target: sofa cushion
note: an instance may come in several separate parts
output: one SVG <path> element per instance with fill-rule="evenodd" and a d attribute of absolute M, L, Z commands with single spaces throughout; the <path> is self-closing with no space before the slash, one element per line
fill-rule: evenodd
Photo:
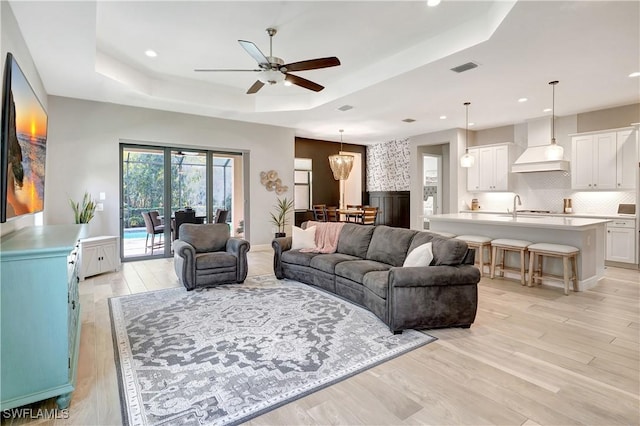
<path fill-rule="evenodd" d="M 196 253 L 221 251 L 225 249 L 227 241 L 230 237 L 230 230 L 228 224 L 191 224 L 185 223 L 180 226 L 180 240 L 187 242 L 195 248 Z"/>
<path fill-rule="evenodd" d="M 301 252 L 298 250 L 287 250 L 282 253 L 281 258 L 282 262 L 292 264 L 304 266 L 310 266 L 310 263 L 313 258 L 318 255 L 317 253 L 305 252 Z"/>
<path fill-rule="evenodd" d="M 196 261 L 196 270 L 213 269 L 220 268 L 233 267 L 235 268 L 237 262 L 237 258 L 232 254 L 225 252 L 212 252 L 208 253 L 196 254 L 195 263 Z"/>
<path fill-rule="evenodd" d="M 391 265 L 386 264 L 370 260 L 353 260 L 340 263 L 335 268 L 335 275 L 343 277 L 361 284 L 365 275 L 372 271 L 385 271 L 390 269 Z"/>
<path fill-rule="evenodd" d="M 401 228 L 395 228 L 383 225 L 376 226 L 367 252 L 366 259 L 372 260 L 383 263 L 389 264 L 393 266 L 402 266 L 407 254 L 411 242 L 417 231 Z"/>
<path fill-rule="evenodd" d="M 309 266 L 322 271 L 332 274 L 334 274 L 335 269 L 336 265 L 342 262 L 356 260 L 360 260 L 357 257 L 345 254 L 339 253 L 333 253 L 329 254 L 319 254 L 314 257 L 310 262 Z"/>
<path fill-rule="evenodd" d="M 363 281 L 363 285 L 379 297 L 386 300 L 388 293 L 388 282 L 389 270 L 384 271 L 375 271 L 369 272 L 364 275 Z"/>
<path fill-rule="evenodd" d="M 413 239 L 409 248 L 410 251 L 419 246 L 428 242 L 432 242 L 432 249 L 434 258 L 431 265 L 443 265 L 454 266 L 462 263 L 466 255 L 468 247 L 464 241 L 453 238 L 444 237 L 434 233 L 426 231 L 422 231 L 417 233 Z"/>
<path fill-rule="evenodd" d="M 338 243 L 337 252 L 358 257 L 362 259 L 366 258 L 367 252 L 375 227 L 356 224 L 345 223 L 341 231 Z"/>
<path fill-rule="evenodd" d="M 429 266 L 433 259 L 432 242 L 428 242 L 415 248 L 408 253 L 403 264 L 403 267 L 410 267 Z"/>
<path fill-rule="evenodd" d="M 292 240 L 291 249 L 315 248 L 315 237 L 317 228 L 316 226 L 312 226 L 305 229 L 296 226 L 292 226 Z"/>

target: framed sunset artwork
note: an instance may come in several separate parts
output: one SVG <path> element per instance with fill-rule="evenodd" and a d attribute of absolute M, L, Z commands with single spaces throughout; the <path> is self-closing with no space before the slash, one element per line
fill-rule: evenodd
<path fill-rule="evenodd" d="M 3 81 L 1 131 L 1 171 L 2 185 L 0 222 L 19 216 L 43 211 L 44 205 L 46 149 L 48 117 L 43 107 L 12 54 L 8 53 L 6 58 Z"/>

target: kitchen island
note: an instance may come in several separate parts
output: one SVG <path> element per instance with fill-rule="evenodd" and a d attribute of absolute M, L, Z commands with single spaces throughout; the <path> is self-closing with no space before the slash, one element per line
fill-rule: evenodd
<path fill-rule="evenodd" d="M 526 240 L 535 243 L 550 243 L 570 245 L 581 249 L 578 258 L 578 282 L 580 291 L 593 287 L 604 274 L 605 244 L 605 225 L 610 219 L 563 217 L 543 217 L 519 216 L 515 218 L 510 214 L 495 214 L 456 213 L 429 216 L 430 230 L 448 232 L 457 235 L 469 234 L 486 236 L 492 238 L 506 238 Z M 562 266 L 558 259 L 545 259 L 545 270 L 557 274 L 561 274 Z M 545 281 L 544 283 L 561 287 L 559 283 Z"/>

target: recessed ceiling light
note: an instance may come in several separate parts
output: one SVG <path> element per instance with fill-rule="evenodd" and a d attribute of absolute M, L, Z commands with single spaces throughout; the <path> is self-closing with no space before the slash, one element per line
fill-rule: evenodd
<path fill-rule="evenodd" d="M 157 57 L 157 52 L 151 49 L 147 49 L 145 52 L 145 55 L 152 58 Z"/>
<path fill-rule="evenodd" d="M 524 97 L 523 98 L 519 98 L 518 101 L 518 102 L 522 103 L 528 101 L 528 98 Z"/>
<path fill-rule="evenodd" d="M 403 122 L 410 123 L 414 122 L 417 120 L 410 118 L 406 118 L 402 120 Z"/>
<path fill-rule="evenodd" d="M 434 7 L 440 4 L 441 0 L 427 0 L 427 5 L 430 7 Z"/>
<path fill-rule="evenodd" d="M 634 72 L 630 74 L 629 73 L 629 77 L 640 77 L 640 72 Z"/>
<path fill-rule="evenodd" d="M 469 126 L 473 126 L 476 124 L 473 122 L 468 123 Z"/>
<path fill-rule="evenodd" d="M 354 108 L 353 106 L 346 104 L 342 106 L 337 108 L 339 110 L 344 112 Z"/>
<path fill-rule="evenodd" d="M 543 109 L 543 112 L 550 112 L 553 110 L 550 108 L 547 108 Z"/>
<path fill-rule="evenodd" d="M 448 117 L 445 115 L 441 115 L 439 118 L 442 120 L 446 119 Z"/>

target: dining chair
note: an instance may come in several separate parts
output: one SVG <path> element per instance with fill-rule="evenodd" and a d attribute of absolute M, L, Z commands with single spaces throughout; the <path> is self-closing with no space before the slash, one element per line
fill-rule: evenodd
<path fill-rule="evenodd" d="M 151 254 L 153 255 L 154 248 L 156 248 L 155 237 L 156 233 L 160 235 L 159 239 L 158 248 L 161 248 L 163 245 L 162 240 L 162 236 L 164 233 L 164 225 L 160 224 L 159 214 L 156 210 L 157 217 L 154 213 L 153 217 L 155 217 L 159 225 L 155 225 L 151 213 L 153 212 L 141 212 L 143 219 L 145 223 L 146 233 L 147 233 L 145 243 L 145 255 L 149 247 L 151 248 Z M 149 246 L 149 236 L 151 236 L 151 245 Z"/>
<path fill-rule="evenodd" d="M 363 207 L 363 212 L 361 222 L 361 224 L 366 225 L 374 225 L 375 223 L 378 210 L 378 207 L 373 207 L 365 206 L 367 207 Z"/>
<path fill-rule="evenodd" d="M 229 211 L 225 209 L 217 209 L 214 220 L 214 223 L 226 223 Z"/>
<path fill-rule="evenodd" d="M 326 207 L 326 221 L 329 222 L 337 222 L 339 221 L 339 217 L 336 206 L 330 206 Z"/>
<path fill-rule="evenodd" d="M 194 210 L 185 211 L 179 210 L 174 213 L 174 218 L 172 222 L 173 226 L 173 241 L 179 238 L 179 232 L 180 226 L 184 223 L 197 223 L 196 218 L 196 214 Z"/>
<path fill-rule="evenodd" d="M 359 222 L 361 218 L 360 219 L 360 215 L 356 214 L 346 214 L 345 217 L 345 221 L 348 222 Z M 347 210 L 361 210 L 363 205 L 359 205 L 347 204 Z"/>
<path fill-rule="evenodd" d="M 321 222 L 326 222 L 327 220 L 326 204 L 320 204 L 318 205 L 313 205 L 312 208 L 314 216 L 314 221 Z"/>

